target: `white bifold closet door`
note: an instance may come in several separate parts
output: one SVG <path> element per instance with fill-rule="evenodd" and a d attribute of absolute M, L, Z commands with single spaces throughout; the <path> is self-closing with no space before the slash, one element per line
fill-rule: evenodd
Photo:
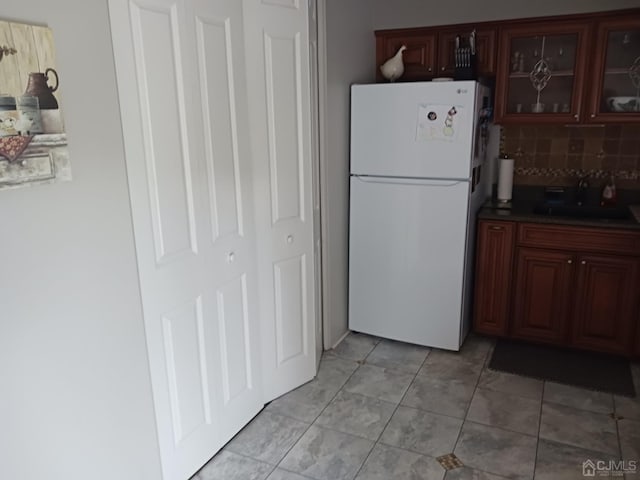
<path fill-rule="evenodd" d="M 309 34 L 308 0 L 244 0 L 250 122 L 255 184 L 258 249 L 262 353 L 263 384 L 265 399 L 270 400 L 300 385 L 300 380 L 313 378 L 315 370 L 315 354 L 314 219 L 312 176 Z"/>
<path fill-rule="evenodd" d="M 315 373 L 312 218 L 309 144 L 308 65 L 304 33 L 308 27 L 305 18 L 298 32 L 276 32 L 275 45 L 264 46 L 263 57 L 274 64 L 269 75 L 262 75 L 263 85 L 247 77 L 247 61 L 259 47 L 251 44 L 257 37 L 245 34 L 245 28 L 257 28 L 266 42 L 267 32 L 256 19 L 263 3 L 255 0 L 109 0 L 110 15 L 148 353 L 160 451 L 164 480 L 187 480 L 263 407 L 263 403 L 312 378 Z M 263 2 L 273 12 L 298 10 L 307 15 L 301 5 L 287 6 L 285 1 Z M 268 141 L 268 157 L 260 151 L 262 138 Z"/>

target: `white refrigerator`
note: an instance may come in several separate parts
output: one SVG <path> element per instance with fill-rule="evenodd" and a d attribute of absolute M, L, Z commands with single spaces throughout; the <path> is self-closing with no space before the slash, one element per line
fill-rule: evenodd
<path fill-rule="evenodd" d="M 473 81 L 383 84 L 353 85 L 351 91 L 350 216 L 349 245 L 349 326 L 351 330 L 410 343 L 458 351 L 470 327 L 471 296 L 476 213 L 489 194 L 489 172 L 485 165 L 489 90 Z"/>

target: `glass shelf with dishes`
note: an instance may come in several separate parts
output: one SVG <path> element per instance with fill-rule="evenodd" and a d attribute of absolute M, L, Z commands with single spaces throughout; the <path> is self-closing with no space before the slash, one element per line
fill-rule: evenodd
<path fill-rule="evenodd" d="M 635 113 L 640 112 L 640 29 L 635 30 L 611 30 L 608 35 L 606 56 L 599 110 L 601 112 L 611 112 L 622 113 L 626 112 Z"/>
<path fill-rule="evenodd" d="M 570 113 L 572 109 L 572 93 L 571 89 L 573 82 L 573 76 L 558 77 L 552 78 L 546 88 L 539 90 L 531 88 L 531 82 L 528 77 L 520 78 L 513 81 L 507 99 L 507 112 L 520 114 L 527 113 L 539 114 L 546 113 Z"/>
<path fill-rule="evenodd" d="M 509 100 L 507 104 L 507 113 L 554 113 L 569 112 L 571 107 L 571 92 L 573 84 L 576 35 L 541 35 L 539 36 L 514 38 L 511 43 L 512 57 L 509 90 Z"/>
<path fill-rule="evenodd" d="M 622 18 L 616 17 L 600 21 L 598 27 L 593 62 L 591 83 L 592 87 L 587 115 L 588 121 L 596 123 L 619 123 L 640 122 L 640 26 L 637 17 Z"/>
<path fill-rule="evenodd" d="M 559 23 L 543 28 L 539 26 L 515 26 L 502 31 L 499 69 L 496 84 L 501 87 L 496 100 L 496 115 L 498 122 L 513 123 L 520 123 L 544 121 L 565 123 L 577 121 L 584 68 L 584 55 L 582 51 L 588 27 L 584 24 L 570 23 Z"/>

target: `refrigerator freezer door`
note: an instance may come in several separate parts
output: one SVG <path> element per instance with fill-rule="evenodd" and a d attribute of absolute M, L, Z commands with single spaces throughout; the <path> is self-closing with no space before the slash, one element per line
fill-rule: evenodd
<path fill-rule="evenodd" d="M 351 176 L 349 287 L 349 326 L 351 330 L 417 344 L 453 350 L 459 350 L 460 340 L 469 191 L 469 183 L 464 181 L 433 181 L 409 179 L 391 179 Z"/>
<path fill-rule="evenodd" d="M 475 120 L 477 116 L 475 99 L 478 83 L 471 81 L 460 82 L 421 82 L 388 84 L 354 85 L 351 91 L 351 174 L 363 175 L 432 178 L 448 178 L 465 179 L 470 177 Z"/>

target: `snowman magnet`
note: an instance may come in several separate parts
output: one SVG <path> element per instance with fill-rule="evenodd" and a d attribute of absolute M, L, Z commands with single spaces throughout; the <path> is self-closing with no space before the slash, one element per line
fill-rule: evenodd
<path fill-rule="evenodd" d="M 453 119 L 457 112 L 455 106 L 452 106 L 447 113 L 444 123 L 445 125 L 443 129 L 443 132 L 445 136 L 449 137 L 453 136 L 455 132 L 453 126 Z"/>

